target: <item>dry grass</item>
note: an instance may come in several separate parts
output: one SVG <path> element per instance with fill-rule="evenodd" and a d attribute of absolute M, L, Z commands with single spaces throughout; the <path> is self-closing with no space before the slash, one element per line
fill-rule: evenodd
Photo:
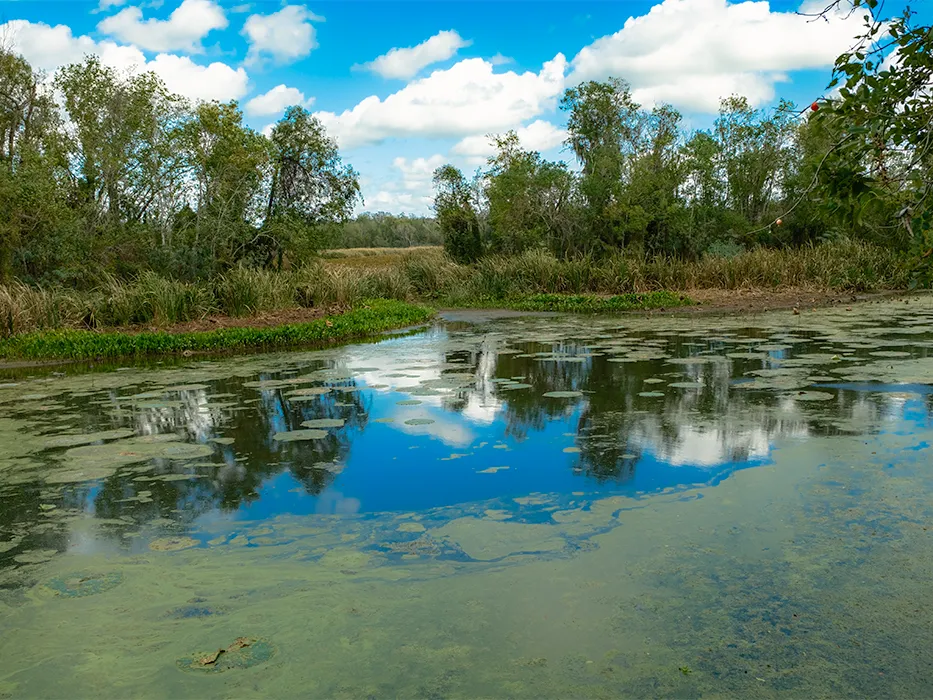
<path fill-rule="evenodd" d="M 442 253 L 442 248 L 438 246 L 422 246 L 409 248 L 359 248 L 330 250 L 322 252 L 322 257 L 326 265 L 365 269 L 382 268 L 398 264 L 402 259 L 412 256 L 430 256 Z"/>

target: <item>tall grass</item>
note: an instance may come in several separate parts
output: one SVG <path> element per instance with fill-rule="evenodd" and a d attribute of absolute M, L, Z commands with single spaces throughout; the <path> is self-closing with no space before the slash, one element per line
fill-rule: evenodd
<path fill-rule="evenodd" d="M 856 242 L 842 242 L 789 250 L 757 249 L 729 257 L 708 256 L 696 261 L 662 258 L 646 259 L 621 253 L 600 259 L 560 260 L 543 251 L 530 251 L 518 256 L 490 256 L 469 267 L 451 262 L 440 249 L 424 249 L 394 257 L 394 264 L 369 268 L 344 265 L 336 261 L 325 261 L 294 271 L 276 272 L 239 268 L 202 283 L 185 283 L 146 273 L 133 280 L 106 279 L 92 292 L 80 293 L 62 288 L 36 288 L 16 282 L 0 287 L 0 335 L 9 336 L 29 331 L 60 328 L 94 328 L 133 325 L 165 326 L 214 314 L 243 316 L 296 307 L 350 307 L 364 299 L 380 298 L 397 300 L 428 299 L 454 306 L 513 304 L 534 294 L 581 294 L 620 295 L 665 290 L 807 287 L 857 291 L 907 288 L 911 278 L 909 261 L 894 251 Z"/>

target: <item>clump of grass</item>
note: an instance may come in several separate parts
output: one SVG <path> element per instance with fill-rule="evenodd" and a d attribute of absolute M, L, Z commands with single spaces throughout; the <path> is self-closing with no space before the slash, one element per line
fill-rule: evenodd
<path fill-rule="evenodd" d="M 31 330 L 56 328 L 79 324 L 84 314 L 82 301 L 76 293 L 60 288 L 34 287 L 15 281 L 9 285 L 0 285 L 0 338 Z"/>
<path fill-rule="evenodd" d="M 137 324 L 152 324 L 163 326 L 202 318 L 216 310 L 210 291 L 201 285 L 164 278 L 147 271 L 134 280 L 126 282 L 111 276 L 106 278 L 96 291 L 86 297 L 84 319 L 84 325 L 91 327 L 132 325 Z"/>
<path fill-rule="evenodd" d="M 294 307 L 296 303 L 296 286 L 290 273 L 280 273 L 244 267 L 237 267 L 223 274 L 214 281 L 213 292 L 219 309 L 228 315 L 240 317 L 280 309 Z"/>
<path fill-rule="evenodd" d="M 589 294 L 562 295 L 558 294 L 537 294 L 505 302 L 507 306 L 518 310 L 580 312 L 588 313 L 673 308 L 693 304 L 692 300 L 684 295 L 665 291 L 653 291 L 641 293 L 630 293 L 605 297 Z"/>
<path fill-rule="evenodd" d="M 73 329 L 37 332 L 19 335 L 0 341 L 0 359 L 86 359 L 163 354 L 233 350 L 333 343 L 369 336 L 383 331 L 423 323 L 431 317 L 432 311 L 425 307 L 392 300 L 376 300 L 367 302 L 345 313 L 304 323 L 263 329 L 229 328 L 206 332 L 172 333 L 160 331 L 135 333 L 119 332 L 99 332 Z"/>

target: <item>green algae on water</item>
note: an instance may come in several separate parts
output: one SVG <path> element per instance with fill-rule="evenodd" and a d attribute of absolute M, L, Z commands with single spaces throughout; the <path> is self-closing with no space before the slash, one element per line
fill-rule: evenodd
<path fill-rule="evenodd" d="M 124 582 L 124 573 L 117 571 L 110 572 L 73 572 L 49 579 L 43 585 L 57 596 L 68 598 L 79 598 L 94 595 L 108 591 Z"/>
<path fill-rule="evenodd" d="M 236 669 L 246 669 L 266 662 L 274 656 L 276 652 L 274 645 L 265 639 L 245 637 L 240 637 L 226 647 L 222 647 L 212 651 L 200 651 L 178 659 L 176 663 L 180 670 L 205 673 L 219 673 Z"/>

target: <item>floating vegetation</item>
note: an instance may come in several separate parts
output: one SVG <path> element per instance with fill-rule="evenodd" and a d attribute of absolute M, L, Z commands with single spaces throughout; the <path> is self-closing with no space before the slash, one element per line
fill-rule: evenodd
<path fill-rule="evenodd" d="M 515 383 L 501 384 L 499 385 L 499 389 L 503 391 L 509 391 L 529 389 L 534 387 L 530 384 L 523 383 L 513 382 Z"/>
<path fill-rule="evenodd" d="M 74 572 L 51 578 L 45 582 L 44 586 L 58 596 L 68 598 L 76 598 L 94 595 L 108 591 L 124 582 L 124 573 L 117 571 L 109 572 Z"/>
<path fill-rule="evenodd" d="M 405 421 L 406 425 L 414 426 L 427 425 L 433 424 L 435 422 L 433 419 L 423 418 L 413 418 Z"/>
<path fill-rule="evenodd" d="M 396 405 L 403 406 L 411 406 L 420 405 L 422 402 L 418 400 L 402 400 L 396 402 Z"/>
<path fill-rule="evenodd" d="M 203 603 L 199 602 L 178 607 L 168 611 L 162 616 L 168 619 L 184 620 L 191 619 L 200 619 L 225 615 L 227 609 L 207 605 Z"/>
<path fill-rule="evenodd" d="M 796 401 L 828 401 L 834 399 L 835 395 L 831 393 L 816 391 L 801 391 L 790 394 L 785 394 L 785 397 L 794 399 Z"/>
<path fill-rule="evenodd" d="M 327 430 L 313 429 L 302 429 L 276 433 L 272 436 L 273 440 L 279 442 L 291 442 L 311 440 L 318 440 L 326 438 L 328 434 Z"/>
<path fill-rule="evenodd" d="M 298 389 L 286 393 L 285 396 L 291 399 L 301 397 L 310 397 L 312 398 L 321 396 L 327 394 L 331 391 L 331 387 L 310 387 L 308 388 Z"/>
<path fill-rule="evenodd" d="M 27 550 L 15 555 L 13 558 L 17 563 L 26 564 L 36 564 L 50 561 L 59 552 L 54 549 L 37 549 L 33 550 Z"/>
<path fill-rule="evenodd" d="M 543 394 L 544 397 L 551 398 L 577 398 L 582 396 L 584 394 L 580 391 L 551 391 Z"/>
<path fill-rule="evenodd" d="M 112 440 L 131 437 L 135 435 L 135 430 L 124 428 L 115 429 L 83 434 L 63 434 L 55 435 L 45 438 L 43 446 L 47 448 L 70 447 L 85 445 L 108 440 Z"/>
<path fill-rule="evenodd" d="M 343 428 L 345 424 L 345 419 L 323 418 L 313 419 L 304 421 L 300 424 L 304 427 L 324 429 L 331 428 Z"/>
<path fill-rule="evenodd" d="M 194 547 L 200 545 L 199 541 L 193 538 L 185 536 L 178 536 L 174 537 L 165 537 L 152 540 L 149 544 L 149 548 L 154 551 L 177 551 Z"/>
<path fill-rule="evenodd" d="M 78 477 L 84 471 L 108 474 L 118 467 L 157 458 L 176 460 L 186 460 L 206 457 L 213 454 L 213 448 L 207 444 L 182 442 L 175 434 L 162 434 L 115 441 L 99 445 L 88 445 L 69 449 L 65 454 L 63 460 L 63 469 L 51 472 L 46 478 L 47 483 L 65 483 L 86 480 Z"/>
<path fill-rule="evenodd" d="M 227 646 L 213 651 L 201 651 L 178 659 L 176 663 L 181 670 L 188 671 L 218 673 L 235 669 L 246 669 L 266 662 L 275 655 L 277 649 L 268 641 L 260 638 L 244 637 L 238 637 L 234 642 Z"/>

